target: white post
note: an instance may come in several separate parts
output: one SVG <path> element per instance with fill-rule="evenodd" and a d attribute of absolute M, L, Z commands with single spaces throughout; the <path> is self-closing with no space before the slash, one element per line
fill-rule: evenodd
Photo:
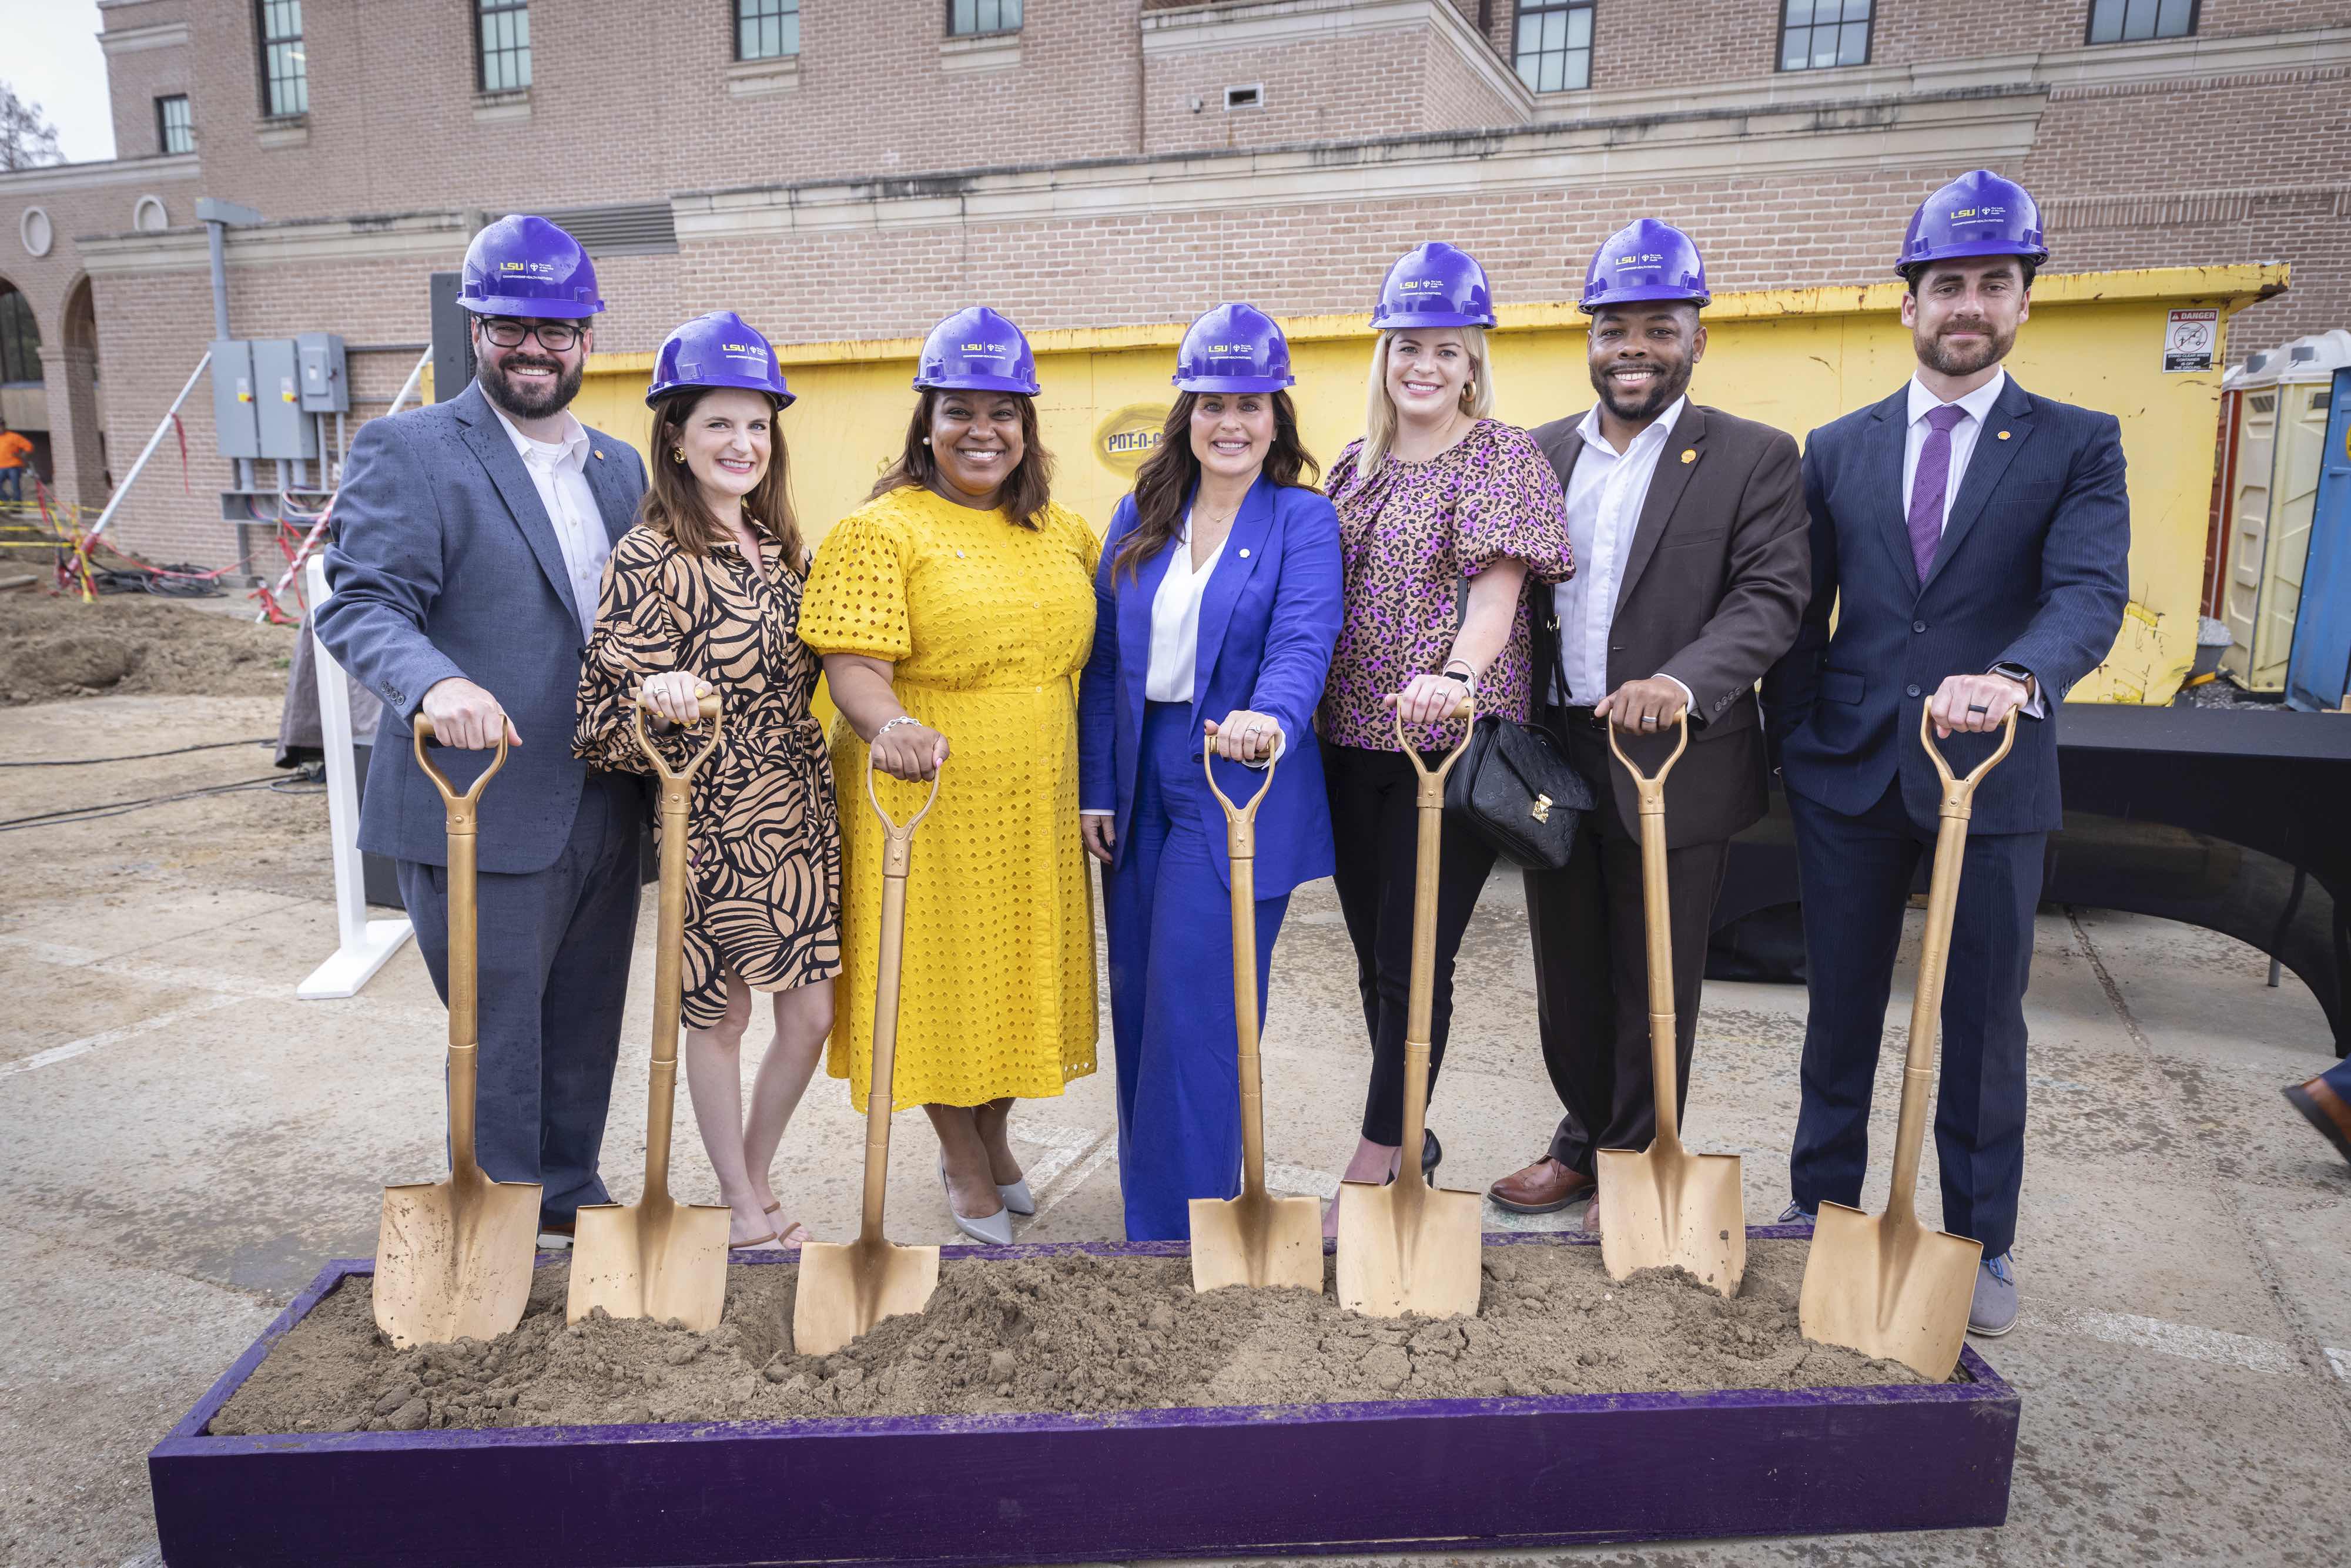
<path fill-rule="evenodd" d="M 357 844 L 360 804 L 352 768 L 353 740 L 347 675 L 314 632 L 314 658 L 325 759 L 340 943 L 338 950 L 297 988 L 300 999 L 342 998 L 356 995 L 413 933 L 409 919 L 369 920 L 365 903 L 361 855 Z M 314 626 L 317 607 L 324 605 L 329 592 L 322 553 L 308 561 L 307 580 Z"/>

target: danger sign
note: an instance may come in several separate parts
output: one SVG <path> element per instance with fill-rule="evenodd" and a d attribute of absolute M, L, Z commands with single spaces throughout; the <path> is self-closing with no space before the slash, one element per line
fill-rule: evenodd
<path fill-rule="evenodd" d="M 2199 309 L 2173 309 L 2168 312 L 2163 349 L 2163 370 L 2167 372 L 2210 371 L 2213 367 L 2215 346 L 2219 331 L 2220 311 L 2216 308 Z"/>

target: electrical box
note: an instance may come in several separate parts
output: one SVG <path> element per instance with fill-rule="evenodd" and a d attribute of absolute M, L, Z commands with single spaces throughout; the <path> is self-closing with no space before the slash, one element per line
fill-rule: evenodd
<path fill-rule="evenodd" d="M 308 413 L 348 413 L 350 406 L 344 340 L 338 335 L 326 333 L 298 334 L 294 340 L 298 371 L 298 405 Z"/>
<path fill-rule="evenodd" d="M 251 348 L 260 456 L 279 461 L 313 459 L 319 455 L 317 429 L 312 415 L 302 409 L 295 340 L 252 340 Z"/>
<path fill-rule="evenodd" d="M 214 394 L 214 420 L 218 455 L 227 459 L 254 458 L 261 456 L 251 346 L 246 340 L 215 340 L 211 347 L 210 378 Z"/>

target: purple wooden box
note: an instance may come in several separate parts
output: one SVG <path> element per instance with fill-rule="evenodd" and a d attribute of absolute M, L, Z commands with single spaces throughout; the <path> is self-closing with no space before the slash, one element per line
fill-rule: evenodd
<path fill-rule="evenodd" d="M 364 1289 L 369 1260 L 331 1261 L 148 1457 L 160 1540 L 169 1568 L 497 1563 L 507 1568 L 683 1568 L 686 1565 L 820 1563 L 999 1564 L 1164 1557 L 1451 1550 L 1651 1540 L 1994 1526 L 2005 1521 L 2020 1397 L 1970 1348 L 1954 1382 L 1939 1386 L 1468 1399 L 966 1417 L 914 1417 L 243 1437 L 206 1436 L 205 1426 L 283 1333 L 347 1277 Z M 1061 1251 L 1180 1256 L 1182 1243 L 946 1248 L 951 1256 L 1023 1257 Z M 1579 1236 L 1489 1234 L 1488 1247 L 1591 1244 Z M 1750 1228 L 1751 1240 L 1800 1235 L 1779 1228 Z"/>

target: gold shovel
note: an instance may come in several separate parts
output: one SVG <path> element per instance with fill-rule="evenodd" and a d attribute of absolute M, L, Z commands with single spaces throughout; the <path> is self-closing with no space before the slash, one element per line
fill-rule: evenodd
<path fill-rule="evenodd" d="M 883 1228 L 906 884 L 914 831 L 935 800 L 939 781 L 935 774 L 925 805 L 903 825 L 894 822 L 877 799 L 870 754 L 866 779 L 869 798 L 884 831 L 872 1051 L 869 1079 L 862 1212 L 859 1236 L 851 1243 L 807 1243 L 801 1249 L 793 1324 L 794 1349 L 802 1355 L 829 1355 L 889 1316 L 923 1312 L 937 1284 L 941 1250 L 935 1246 L 899 1246 L 887 1241 Z"/>
<path fill-rule="evenodd" d="M 506 761 L 507 742 L 501 726 L 495 759 L 461 795 L 426 758 L 432 723 L 421 711 L 413 721 L 415 760 L 444 800 L 446 824 L 448 1052 L 445 1078 L 452 1175 L 443 1182 L 386 1186 L 371 1295 L 377 1325 L 401 1348 L 466 1338 L 486 1341 L 515 1328 L 526 1306 L 532 1281 L 542 1189 L 539 1184 L 491 1181 L 476 1161 L 477 1000 L 476 805 L 483 789 Z"/>
<path fill-rule="evenodd" d="M 1339 1197 L 1336 1277 L 1339 1303 L 1346 1310 L 1382 1317 L 1411 1313 L 1437 1317 L 1476 1313 L 1480 1293 L 1480 1193 L 1428 1186 L 1422 1167 L 1433 1002 L 1437 890 L 1445 778 L 1468 745 L 1472 726 L 1435 770 L 1426 768 L 1404 732 L 1400 712 L 1395 718 L 1399 744 L 1416 772 L 1418 821 L 1413 941 L 1408 998 L 1403 1138 L 1398 1177 L 1388 1185 L 1343 1181 Z M 1474 719 L 1474 702 L 1466 698 L 1453 716 Z"/>
<path fill-rule="evenodd" d="M 723 743 L 721 700 L 713 694 L 700 698 L 701 716 L 713 721 L 711 737 L 681 771 L 672 769 L 646 736 L 643 702 L 632 707 L 639 745 L 660 776 L 662 824 L 654 1004 L 643 1187 L 638 1203 L 584 1206 L 578 1210 L 567 1304 L 567 1322 L 577 1322 L 600 1306 L 611 1317 L 675 1321 L 698 1333 L 717 1327 L 725 1302 L 730 1213 L 726 1206 L 678 1204 L 667 1190 L 682 995 L 691 779 Z"/>
<path fill-rule="evenodd" d="M 1321 1292 L 1322 1270 L 1319 1202 L 1311 1197 L 1271 1197 L 1265 1184 L 1253 871 L 1255 812 L 1271 786 L 1275 762 L 1269 759 L 1262 784 L 1244 807 L 1238 807 L 1217 787 L 1213 769 L 1214 745 L 1202 752 L 1209 787 L 1223 809 L 1228 825 L 1238 1084 L 1243 1145 L 1242 1190 L 1236 1199 L 1189 1199 L 1192 1268 L 1196 1292 L 1233 1285 L 1296 1287 Z"/>
<path fill-rule="evenodd" d="M 1922 706 L 1920 738 L 1941 779 L 1942 800 L 1906 1057 L 1888 1208 L 1879 1217 L 1834 1202 L 1821 1202 L 1800 1296 L 1800 1323 L 1804 1337 L 1901 1363 L 1935 1382 L 1949 1378 L 1963 1345 L 1981 1251 L 1980 1242 L 1923 1228 L 1915 1212 L 1915 1191 L 1934 1077 L 1941 1001 L 1973 792 L 1982 778 L 2008 754 L 2014 739 L 2016 714 L 2011 711 L 1999 747 L 1963 779 L 1956 779 L 1930 737 L 1930 705 Z"/>
<path fill-rule="evenodd" d="M 1637 785 L 1643 865 L 1656 1138 L 1646 1151 L 1601 1150 L 1595 1155 L 1604 1267 L 1620 1281 L 1643 1269 L 1679 1268 L 1727 1298 L 1737 1295 L 1743 1277 L 1746 1241 L 1740 1158 L 1736 1155 L 1691 1154 L 1678 1137 L 1679 1081 L 1672 966 L 1664 782 L 1688 743 L 1687 711 L 1679 716 L 1677 747 L 1652 776 L 1641 773 L 1618 745 L 1614 723 L 1608 725 L 1609 747 Z"/>

